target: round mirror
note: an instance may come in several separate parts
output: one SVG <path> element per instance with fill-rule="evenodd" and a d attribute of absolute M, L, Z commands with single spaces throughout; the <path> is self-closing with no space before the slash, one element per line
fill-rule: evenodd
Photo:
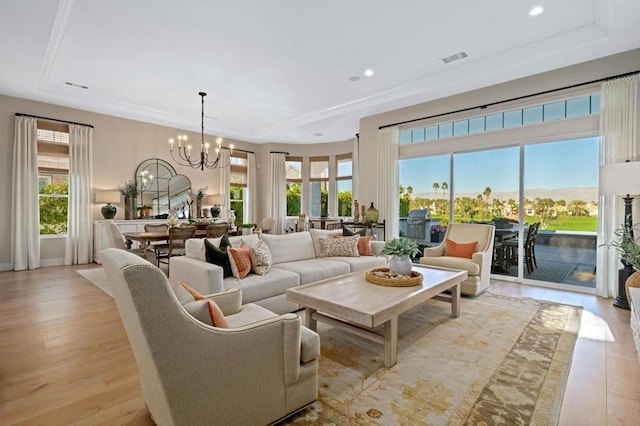
<path fill-rule="evenodd" d="M 166 217 L 169 212 L 169 181 L 176 173 L 175 169 L 168 162 L 156 158 L 143 161 L 137 168 L 135 174 L 135 180 L 138 186 L 138 195 L 136 199 L 137 218 L 151 218 Z"/>
<path fill-rule="evenodd" d="M 189 210 L 189 203 L 191 196 L 191 183 L 188 177 L 179 174 L 172 177 L 169 181 L 169 206 L 170 210 L 174 211 L 179 219 L 188 218 L 190 217 Z"/>

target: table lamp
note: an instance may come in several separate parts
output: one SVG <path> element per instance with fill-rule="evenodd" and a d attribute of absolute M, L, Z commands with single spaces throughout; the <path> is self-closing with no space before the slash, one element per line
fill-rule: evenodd
<path fill-rule="evenodd" d="M 628 162 L 604 165 L 600 166 L 599 175 L 599 186 L 600 194 L 605 195 L 623 195 L 623 199 L 625 204 L 624 219 L 624 227 L 630 231 L 631 238 L 633 237 L 632 208 L 632 199 L 631 195 L 640 193 L 640 161 Z M 625 287 L 625 283 L 628 277 L 635 272 L 632 266 L 622 259 L 623 266 L 625 267 L 619 270 L 618 279 L 618 295 L 613 303 L 615 307 L 626 309 L 630 309 L 626 295 Z"/>
<path fill-rule="evenodd" d="M 222 202 L 222 195 L 220 194 L 215 194 L 211 195 L 207 195 L 205 199 L 205 205 L 209 205 L 213 207 L 210 208 L 212 218 L 216 218 L 219 216 L 221 209 L 220 210 L 220 205 Z"/>
<path fill-rule="evenodd" d="M 114 190 L 97 190 L 95 195 L 95 199 L 96 203 L 108 203 L 102 207 L 101 212 L 104 219 L 112 219 L 116 216 L 117 208 L 114 206 L 110 203 L 120 203 L 120 191 Z"/>

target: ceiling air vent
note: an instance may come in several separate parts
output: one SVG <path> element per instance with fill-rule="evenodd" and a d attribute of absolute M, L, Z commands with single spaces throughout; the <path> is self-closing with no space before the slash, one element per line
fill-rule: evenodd
<path fill-rule="evenodd" d="M 463 59 L 469 56 L 466 52 L 459 52 L 459 53 L 443 58 L 441 58 L 441 61 L 445 64 L 447 64 L 457 60 Z"/>

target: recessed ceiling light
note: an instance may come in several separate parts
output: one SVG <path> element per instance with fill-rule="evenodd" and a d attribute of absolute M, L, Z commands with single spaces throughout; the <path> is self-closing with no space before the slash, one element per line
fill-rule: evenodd
<path fill-rule="evenodd" d="M 374 71 L 371 69 L 367 69 L 364 71 L 364 75 L 367 77 L 372 77 L 374 75 Z"/>
<path fill-rule="evenodd" d="M 349 77 L 349 80 L 353 82 L 356 82 L 360 80 L 360 77 L 358 76 L 353 76 Z"/>
<path fill-rule="evenodd" d="M 536 16 L 540 14 L 544 11 L 544 8 L 540 6 L 535 6 L 537 7 L 533 7 L 529 12 L 529 16 Z"/>

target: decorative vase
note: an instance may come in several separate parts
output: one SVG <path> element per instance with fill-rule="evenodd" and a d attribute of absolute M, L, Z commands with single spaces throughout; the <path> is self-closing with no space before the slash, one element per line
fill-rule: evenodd
<path fill-rule="evenodd" d="M 361 205 L 361 216 L 360 214 L 361 219 L 361 223 L 366 223 L 366 207 L 365 205 Z"/>
<path fill-rule="evenodd" d="M 113 219 L 115 216 L 117 211 L 116 207 L 109 203 L 106 204 L 108 205 L 103 206 L 101 210 L 102 215 L 104 219 Z"/>
<path fill-rule="evenodd" d="M 378 210 L 374 207 L 373 202 L 371 202 L 371 206 L 366 210 L 366 218 L 365 222 L 366 224 L 377 223 L 378 221 Z"/>
<path fill-rule="evenodd" d="M 389 268 L 391 272 L 395 272 L 399 274 L 410 275 L 412 270 L 412 263 L 409 255 L 395 255 L 390 257 L 389 264 Z"/>
<path fill-rule="evenodd" d="M 124 195 L 125 214 L 125 218 L 126 220 L 130 220 L 134 218 L 134 213 L 135 209 L 134 205 L 134 201 L 132 197 L 128 195 Z"/>
<path fill-rule="evenodd" d="M 443 241 L 445 232 L 441 232 L 435 231 L 430 233 L 430 241 L 434 243 L 438 243 Z"/>
<path fill-rule="evenodd" d="M 359 208 L 359 204 L 357 200 L 354 200 L 354 223 L 358 223 L 359 221 L 359 213 L 360 215 Z"/>
<path fill-rule="evenodd" d="M 220 207 L 216 205 L 214 205 L 214 206 L 210 208 L 212 218 L 217 218 L 219 215 L 221 211 Z"/>
<path fill-rule="evenodd" d="M 203 196 L 197 196 L 196 201 L 196 212 L 199 218 L 202 217 L 204 217 L 204 213 L 202 213 L 202 202 Z"/>
<path fill-rule="evenodd" d="M 629 277 L 625 282 L 625 290 L 627 301 L 631 302 L 631 300 L 629 290 L 630 287 L 636 288 L 640 287 L 640 271 L 637 271 L 632 274 Z"/>
<path fill-rule="evenodd" d="M 167 218 L 167 222 L 170 227 L 174 227 L 178 222 L 178 218 L 176 216 L 173 211 L 169 213 Z"/>

